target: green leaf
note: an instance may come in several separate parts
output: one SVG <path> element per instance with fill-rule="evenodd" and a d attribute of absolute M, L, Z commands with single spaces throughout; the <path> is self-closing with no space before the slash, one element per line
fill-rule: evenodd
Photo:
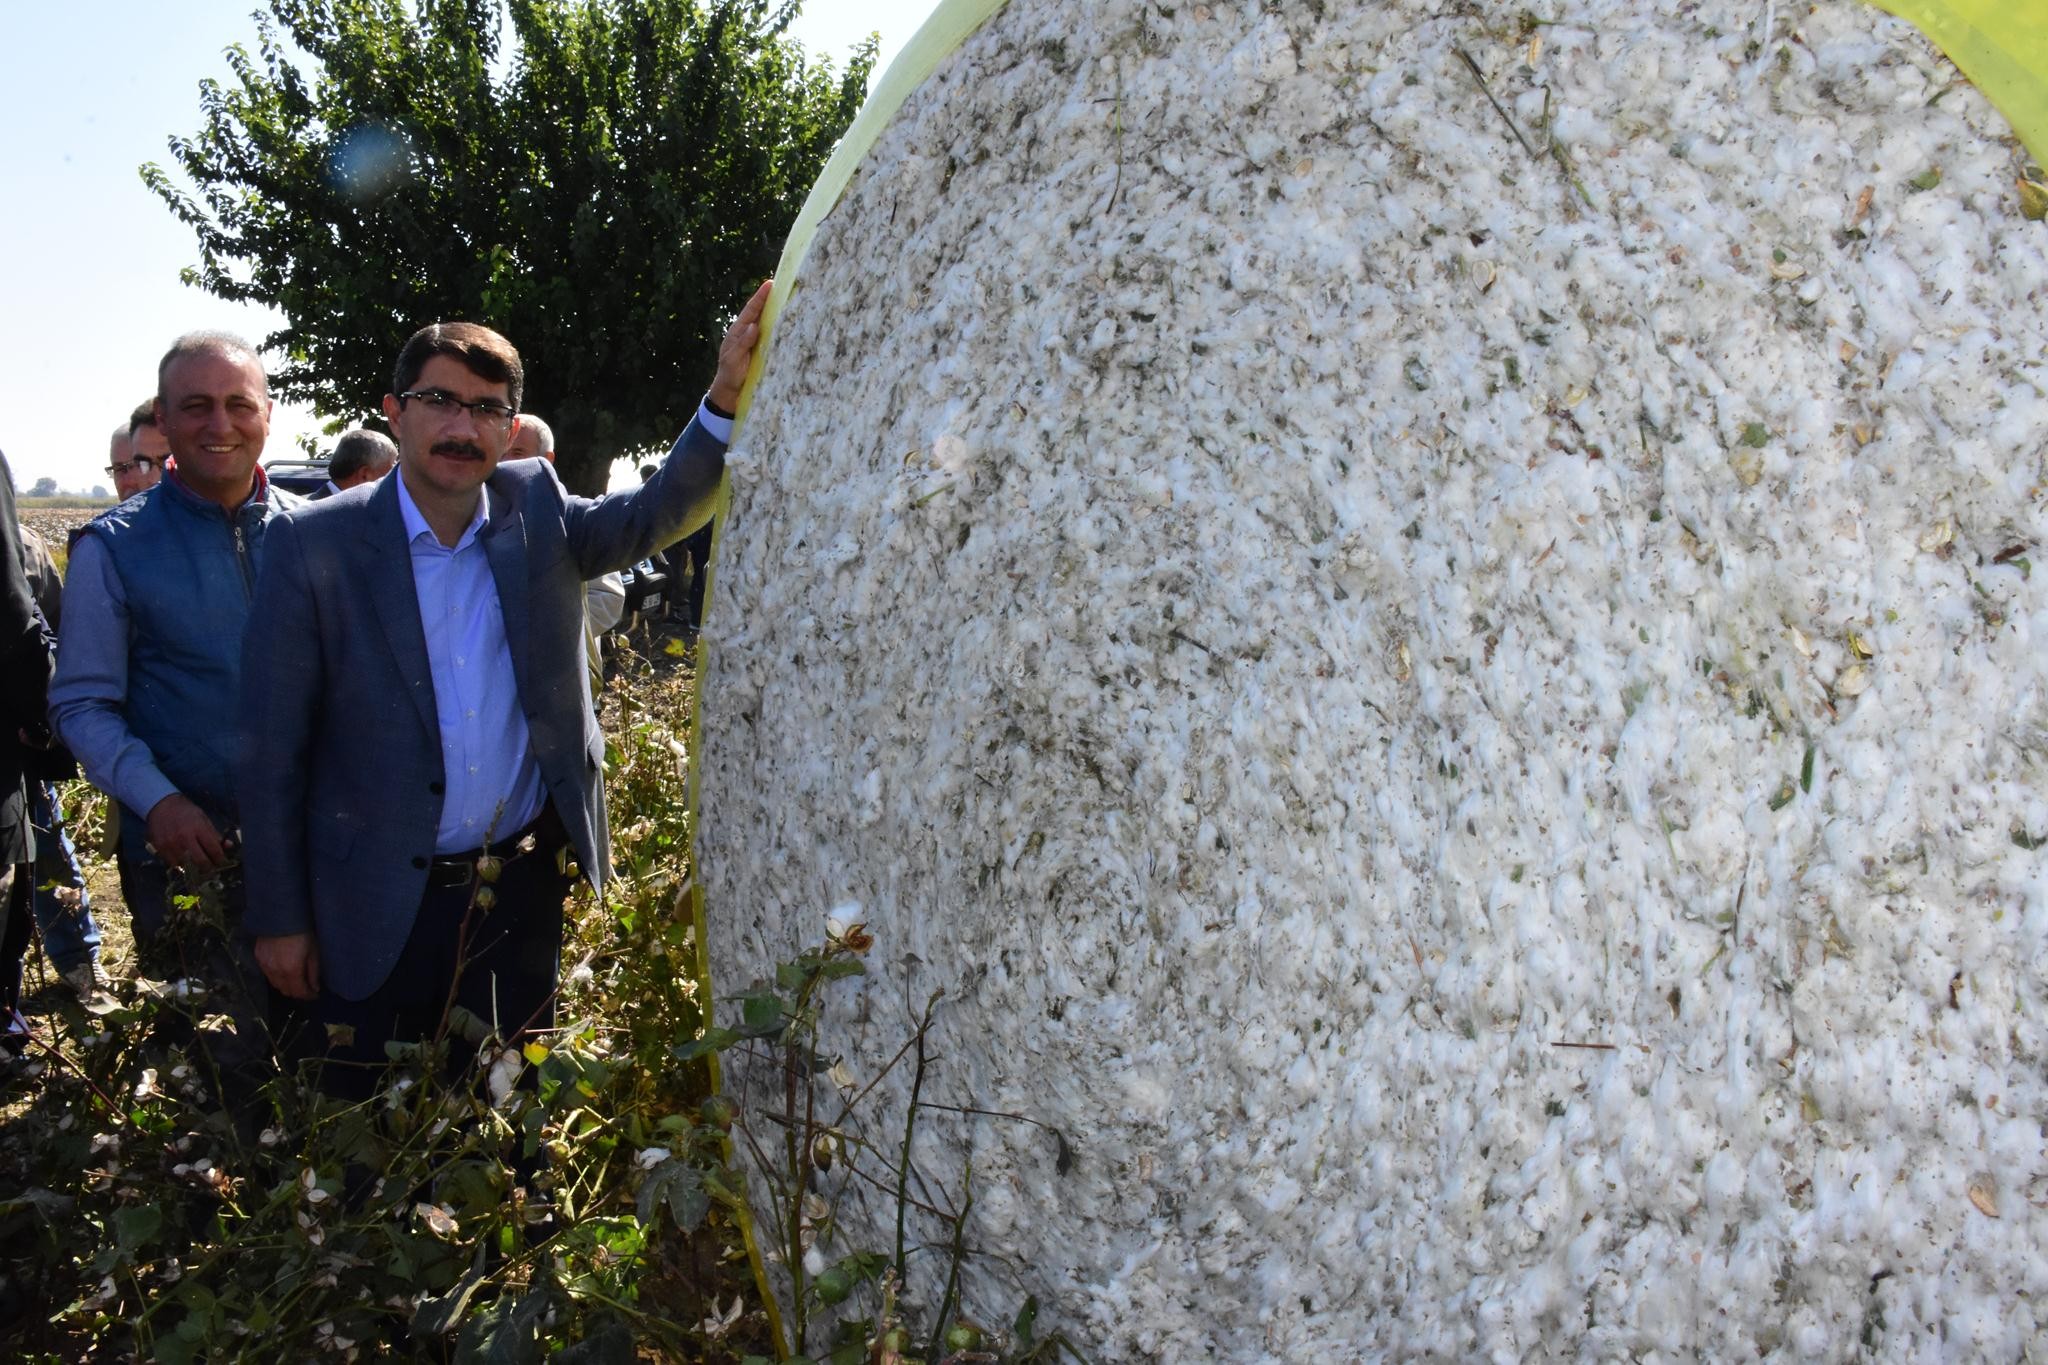
<path fill-rule="evenodd" d="M 835 1306 L 843 1302 L 850 1295 L 853 1285 L 852 1279 L 836 1267 L 829 1267 L 812 1282 L 812 1289 L 821 1302 L 829 1306 Z"/>
<path fill-rule="evenodd" d="M 1801 767 L 1800 786 L 1802 791 L 1811 793 L 1815 760 L 1815 746 L 1808 744 L 1805 749 Z"/>
<path fill-rule="evenodd" d="M 416 1309 L 411 1324 L 412 1335 L 417 1338 L 439 1338 L 451 1332 L 461 1322 L 471 1300 L 484 1281 L 483 1253 L 480 1247 L 475 1262 L 452 1288 L 444 1294 L 422 1300 Z"/>
<path fill-rule="evenodd" d="M 455 1365 L 538 1365 L 545 1357 L 540 1334 L 540 1323 L 548 1307 L 548 1292 L 536 1289 L 515 1301 L 507 1296 L 476 1311 L 465 1326 L 454 1357 Z"/>
<path fill-rule="evenodd" d="M 876 1279 L 890 1263 L 888 1257 L 872 1252 L 855 1252 L 837 1261 L 837 1268 L 847 1274 L 854 1282 L 859 1283 Z"/>
<path fill-rule="evenodd" d="M 701 1225 L 709 1209 L 710 1197 L 704 1186 L 703 1173 L 680 1158 L 671 1157 L 658 1165 L 644 1180 L 636 1200 L 636 1212 L 643 1227 L 652 1224 L 659 1208 L 665 1204 L 677 1227 L 684 1232 L 691 1232 Z"/>
<path fill-rule="evenodd" d="M 732 1029 L 720 1026 L 706 1027 L 700 1037 L 678 1046 L 671 1051 L 676 1060 L 687 1062 L 696 1060 L 713 1052 L 722 1051 L 741 1041 L 742 1034 Z"/>
<path fill-rule="evenodd" d="M 1741 437 L 1741 444 L 1750 448 L 1761 449 L 1768 445 L 1771 439 L 1771 433 L 1764 424 L 1753 421 L 1745 424 Z"/>
<path fill-rule="evenodd" d="M 1039 1309 L 1039 1303 L 1035 1296 L 1028 1296 L 1024 1304 L 1017 1314 L 1011 1330 L 1017 1348 L 1028 1349 L 1034 1344 L 1035 1320 Z"/>
<path fill-rule="evenodd" d="M 172 1332 L 155 1338 L 151 1344 L 150 1359 L 162 1365 L 191 1365 L 198 1360 L 201 1343 L 186 1336 L 181 1332 Z"/>
<path fill-rule="evenodd" d="M 1942 182 L 1942 173 L 1939 167 L 1930 167 L 1928 170 L 1908 180 L 1907 184 L 1917 192 L 1931 191 Z"/>
<path fill-rule="evenodd" d="M 156 1204 L 126 1206 L 114 1212 L 109 1220 L 117 1245 L 125 1252 L 132 1254 L 140 1250 L 156 1238 L 163 1226 L 164 1218 L 162 1207 Z"/>
<path fill-rule="evenodd" d="M 671 1214 L 678 1228 L 685 1232 L 693 1232 L 702 1226 L 710 1207 L 711 1200 L 709 1192 L 700 1183 L 686 1189 L 671 1189 L 668 1202 Z"/>
<path fill-rule="evenodd" d="M 476 1013 L 461 1005 L 453 1005 L 448 1012 L 448 1021 L 451 1031 L 469 1043 L 480 1045 L 493 1037 L 495 1032 L 490 1023 Z"/>
<path fill-rule="evenodd" d="M 744 1038 L 769 1037 L 780 1033 L 784 1025 L 784 1001 L 772 991 L 756 990 L 741 997 L 742 1021 L 739 1031 Z"/>

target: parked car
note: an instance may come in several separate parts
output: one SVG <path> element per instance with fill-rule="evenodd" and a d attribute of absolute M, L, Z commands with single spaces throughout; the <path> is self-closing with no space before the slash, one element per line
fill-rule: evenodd
<path fill-rule="evenodd" d="M 301 458 L 288 458 L 271 461 L 263 467 L 271 484 L 296 494 L 309 495 L 324 487 L 329 480 L 328 463 L 325 459 Z"/>

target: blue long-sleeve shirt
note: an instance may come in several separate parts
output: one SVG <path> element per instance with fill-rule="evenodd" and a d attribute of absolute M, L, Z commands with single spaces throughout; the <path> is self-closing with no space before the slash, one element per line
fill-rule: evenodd
<path fill-rule="evenodd" d="M 50 694 L 51 726 L 79 761 L 86 779 L 133 811 L 146 816 L 158 802 L 180 790 L 160 769 L 151 750 L 133 731 L 122 713 L 128 694 L 130 634 L 129 602 L 107 546 L 96 536 L 80 536 L 70 551 L 63 596 L 63 614 L 66 624 Z"/>

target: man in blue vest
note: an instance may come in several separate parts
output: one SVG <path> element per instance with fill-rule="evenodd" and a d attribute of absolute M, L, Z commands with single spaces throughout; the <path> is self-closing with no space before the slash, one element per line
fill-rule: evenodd
<path fill-rule="evenodd" d="M 52 724 L 92 782 L 122 806 L 123 883 L 140 949 L 163 931 L 169 912 L 169 871 L 200 881 L 228 865 L 238 822 L 232 777 L 243 636 L 266 527 L 299 499 L 270 487 L 259 465 L 273 410 L 261 361 L 248 343 L 226 333 L 202 332 L 179 338 L 160 362 L 155 413 L 173 460 L 159 484 L 91 521 L 71 549 L 63 606 L 65 625 L 49 699 Z"/>

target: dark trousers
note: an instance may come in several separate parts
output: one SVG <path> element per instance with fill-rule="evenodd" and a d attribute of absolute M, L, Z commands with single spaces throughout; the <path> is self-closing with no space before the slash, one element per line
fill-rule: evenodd
<path fill-rule="evenodd" d="M 54 785 L 36 780 L 29 787 L 29 806 L 36 835 L 34 917 L 47 959 L 59 975 L 90 964 L 97 958 L 100 938 L 83 875 Z"/>
<path fill-rule="evenodd" d="M 0 878 L 0 1033 L 7 1028 L 7 1016 L 18 1006 L 22 981 L 22 962 L 32 938 L 33 918 L 32 902 L 33 864 L 23 863 L 4 868 L 6 875 Z"/>
<path fill-rule="evenodd" d="M 691 577 L 688 588 L 681 593 L 682 616 L 687 628 L 694 631 L 701 628 L 705 603 L 706 573 L 714 527 L 709 523 L 683 542 L 679 549 L 671 552 L 671 563 L 680 568 L 687 566 Z"/>
<path fill-rule="evenodd" d="M 118 842 L 116 857 L 121 893 L 130 914 L 134 940 L 139 950 L 151 947 L 169 921 L 172 894 L 169 869 L 148 847 L 147 821 L 124 806 L 120 809 Z"/>
<path fill-rule="evenodd" d="M 564 903 L 574 880 L 565 869 L 568 838 L 550 806 L 532 829 L 533 850 L 519 853 L 520 834 L 500 845 L 505 856 L 487 908 L 479 904 L 482 881 L 436 862 L 408 939 L 389 977 L 366 999 L 350 1002 L 326 990 L 301 1013 L 306 1024 L 292 1055 L 321 1057 L 321 1089 L 342 1099 L 366 1099 L 379 1088 L 390 1062 L 386 1042 L 418 1043 L 446 1035 L 452 1081 L 474 1073 L 478 1048 L 450 1019 L 452 1004 L 468 1011 L 506 1042 L 553 1025 Z"/>

